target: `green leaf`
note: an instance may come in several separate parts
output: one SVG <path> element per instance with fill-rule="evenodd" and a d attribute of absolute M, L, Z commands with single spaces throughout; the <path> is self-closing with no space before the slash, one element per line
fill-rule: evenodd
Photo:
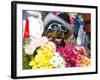
<path fill-rule="evenodd" d="M 31 65 L 30 67 L 29 64 L 29 63 L 31 60 L 32 55 L 29 55 L 25 53 L 24 49 L 23 48 L 22 55 L 22 68 L 23 70 L 28 69 L 32 69 Z"/>

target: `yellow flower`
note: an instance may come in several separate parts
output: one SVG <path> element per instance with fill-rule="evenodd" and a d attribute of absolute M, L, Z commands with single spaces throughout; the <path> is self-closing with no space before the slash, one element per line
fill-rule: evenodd
<path fill-rule="evenodd" d="M 43 50 L 41 48 L 37 50 L 38 55 L 39 54 L 42 54 L 43 52 Z"/>
<path fill-rule="evenodd" d="M 32 69 L 41 68 L 53 68 L 54 66 L 50 63 L 50 59 L 55 55 L 56 51 L 55 52 L 55 47 L 54 43 L 50 42 L 48 42 L 48 43 L 40 47 L 37 51 L 37 55 L 33 58 L 32 59 L 30 63 L 30 66 L 32 66 Z"/>
<path fill-rule="evenodd" d="M 90 65 L 91 64 L 91 60 L 87 57 L 83 57 L 83 59 L 79 61 L 79 63 L 81 66 L 82 67 L 86 67 Z"/>
<path fill-rule="evenodd" d="M 41 62 L 41 60 L 45 60 L 45 56 L 44 58 L 43 54 L 39 55 L 36 55 L 35 58 L 36 63 L 37 62 Z"/>
<path fill-rule="evenodd" d="M 35 65 L 36 63 L 33 57 L 32 56 L 31 61 L 29 64 L 31 66 Z"/>
<path fill-rule="evenodd" d="M 37 67 L 37 63 L 36 63 L 34 58 L 32 56 L 32 59 L 30 63 L 28 64 L 33 67 L 32 68 L 32 69 L 36 69 Z"/>
<path fill-rule="evenodd" d="M 85 60 L 85 64 L 83 65 L 88 66 L 91 64 L 91 60 L 90 59 L 86 59 L 88 60 Z"/>

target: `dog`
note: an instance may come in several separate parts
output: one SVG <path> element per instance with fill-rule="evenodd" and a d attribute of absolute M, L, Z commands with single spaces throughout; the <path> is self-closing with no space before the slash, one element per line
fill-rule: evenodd
<path fill-rule="evenodd" d="M 73 32 L 70 25 L 69 24 L 69 18 L 67 14 L 65 13 L 60 13 L 62 14 L 58 16 L 53 14 L 54 13 L 50 13 L 45 17 L 44 22 L 44 30 L 42 35 L 47 37 L 50 41 L 52 41 L 58 45 L 62 46 L 66 46 L 64 45 L 68 43 L 72 41 L 70 40 L 73 40 L 74 36 L 73 38 Z"/>

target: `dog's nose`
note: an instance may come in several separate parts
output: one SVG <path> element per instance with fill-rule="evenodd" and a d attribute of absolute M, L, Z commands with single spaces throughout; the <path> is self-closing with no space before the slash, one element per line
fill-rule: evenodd
<path fill-rule="evenodd" d="M 57 34 L 57 38 L 59 38 L 60 39 L 62 35 L 60 30 L 59 32 L 58 30 Z"/>

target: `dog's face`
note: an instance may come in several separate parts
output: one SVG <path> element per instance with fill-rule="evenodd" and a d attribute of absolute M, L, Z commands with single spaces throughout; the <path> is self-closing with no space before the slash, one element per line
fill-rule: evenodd
<path fill-rule="evenodd" d="M 43 35 L 44 36 L 48 37 L 49 40 L 54 42 L 59 45 L 65 45 L 66 42 L 67 44 L 67 40 L 71 35 L 71 33 L 70 35 L 68 31 L 70 30 L 66 30 L 68 29 L 64 26 L 60 26 L 60 25 L 64 25 L 59 22 L 53 21 L 51 22 L 47 25 L 46 26 L 44 30 Z M 50 25 L 54 24 L 53 25 L 53 26 Z M 57 27 L 57 25 L 58 25 L 58 26 Z"/>

